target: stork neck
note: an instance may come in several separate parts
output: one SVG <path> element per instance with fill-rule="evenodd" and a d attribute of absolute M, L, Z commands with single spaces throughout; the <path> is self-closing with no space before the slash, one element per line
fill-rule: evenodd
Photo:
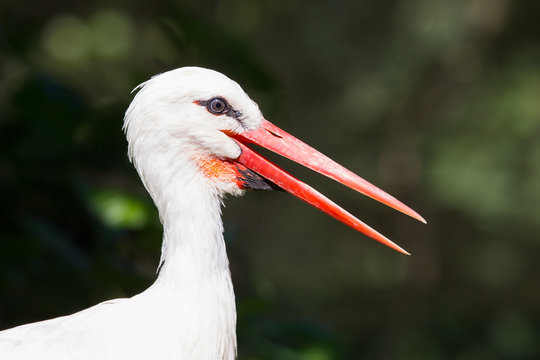
<path fill-rule="evenodd" d="M 191 186 L 178 186 L 164 206 L 163 200 L 159 209 L 164 229 L 161 261 L 158 282 L 184 288 L 189 285 L 196 285 L 210 277 L 214 277 L 219 274 L 230 278 L 229 267 L 223 235 L 223 227 L 220 209 L 221 202 L 219 196 L 206 188 L 203 183 L 192 183 Z"/>
<path fill-rule="evenodd" d="M 189 349 L 193 359 L 220 359 L 233 360 L 236 355 L 236 321 L 235 300 L 223 235 L 223 227 L 220 214 L 221 199 L 203 179 L 187 167 L 182 171 L 170 170 L 182 178 L 170 177 L 155 178 L 151 185 L 145 177 L 146 185 L 158 207 L 164 229 L 161 264 L 158 278 L 152 287 L 144 293 L 148 296 L 157 296 L 162 306 L 167 308 L 169 325 L 175 332 L 176 340 L 182 349 Z"/>

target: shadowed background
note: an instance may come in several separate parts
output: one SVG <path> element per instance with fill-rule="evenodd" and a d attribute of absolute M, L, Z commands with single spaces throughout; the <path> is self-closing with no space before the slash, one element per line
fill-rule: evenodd
<path fill-rule="evenodd" d="M 54 0 L 33 4 L 6 0 L 0 8 L 0 328 L 67 314 L 109 298 L 133 296 L 153 283 L 160 253 L 161 227 L 152 203 L 127 158 L 122 119 L 136 85 L 155 74 L 188 64 L 216 69 L 240 83 L 261 108 L 267 118 L 413 207 L 429 221 L 426 226 L 284 159 L 271 158 L 413 253 L 410 258 L 379 245 L 285 193 L 251 192 L 241 199 L 227 198 L 224 216 L 228 251 L 237 297 L 240 359 L 316 360 L 348 359 L 537 359 L 540 355 L 540 238 L 540 3 L 504 0 L 440 1 L 418 0 L 287 2 L 237 0 L 192 2 L 172 1 L 134 4 L 127 1 L 78 3 Z"/>

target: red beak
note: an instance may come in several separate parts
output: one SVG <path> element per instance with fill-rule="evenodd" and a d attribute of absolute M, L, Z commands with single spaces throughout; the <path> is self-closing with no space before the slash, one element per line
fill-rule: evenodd
<path fill-rule="evenodd" d="M 243 165 L 279 186 L 284 190 L 324 212 L 347 225 L 388 246 L 402 253 L 409 255 L 409 253 L 340 207 L 308 185 L 294 177 L 267 159 L 258 154 L 244 144 L 253 143 L 268 149 L 335 180 L 357 191 L 410 216 L 424 223 L 427 223 L 419 214 L 395 198 L 366 181 L 303 142 L 264 119 L 260 128 L 237 134 L 227 133 L 237 141 L 242 150 L 241 156 L 234 160 Z"/>

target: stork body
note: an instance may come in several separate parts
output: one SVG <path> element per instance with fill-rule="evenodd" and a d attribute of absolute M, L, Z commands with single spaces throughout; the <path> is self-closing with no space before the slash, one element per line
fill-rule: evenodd
<path fill-rule="evenodd" d="M 236 352 L 235 324 L 236 320 L 234 296 L 222 232 L 219 209 L 219 200 L 209 194 L 195 193 L 185 188 L 177 194 L 182 202 L 170 208 L 167 215 L 178 221 L 165 221 L 165 243 L 167 247 L 167 254 L 156 281 L 149 289 L 131 298 L 108 301 L 72 315 L 18 327 L 0 333 L 0 358 L 7 359 L 177 359 L 181 353 L 187 359 L 234 359 Z M 198 206 L 202 201 L 209 205 L 204 207 Z"/>
<path fill-rule="evenodd" d="M 418 219 L 423 220 L 419 215 L 398 201 L 338 165 L 265 120 L 257 106 L 234 81 L 215 71 L 192 67 L 174 70 L 155 77 L 143 84 L 126 113 L 124 126 L 129 145 L 129 154 L 144 184 L 158 208 L 164 231 L 159 275 L 154 284 L 142 293 L 130 298 L 107 301 L 72 315 L 21 326 L 0 332 L 0 358 L 13 360 L 146 359 L 164 360 L 168 359 L 227 360 L 236 358 L 236 315 L 234 294 L 223 235 L 220 207 L 223 195 L 241 195 L 245 189 L 284 189 L 350 226 L 399 251 L 403 250 L 309 187 L 250 150 L 245 144 L 254 142 L 299 162 Z"/>

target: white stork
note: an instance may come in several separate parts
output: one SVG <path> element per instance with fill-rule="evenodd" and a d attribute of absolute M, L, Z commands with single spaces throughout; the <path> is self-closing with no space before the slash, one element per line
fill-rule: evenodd
<path fill-rule="evenodd" d="M 227 194 L 242 195 L 245 189 L 282 189 L 296 196 L 346 224 L 384 244 L 403 253 L 407 252 L 311 188 L 250 149 L 246 144 L 255 143 L 323 174 L 425 223 L 421 216 L 397 200 L 264 119 L 256 103 L 252 101 L 236 82 L 215 71 L 194 67 L 185 67 L 158 75 L 138 87 L 139 91 L 126 112 L 124 126 L 129 145 L 129 156 L 157 207 L 164 230 L 160 269 L 155 283 L 145 291 L 130 298 L 110 300 L 71 315 L 20 326 L 0 332 L 0 358 L 5 360 L 154 359 L 194 359 L 201 360 L 234 359 L 236 355 L 236 319 L 235 300 L 224 240 L 220 209 L 222 198 Z"/>

